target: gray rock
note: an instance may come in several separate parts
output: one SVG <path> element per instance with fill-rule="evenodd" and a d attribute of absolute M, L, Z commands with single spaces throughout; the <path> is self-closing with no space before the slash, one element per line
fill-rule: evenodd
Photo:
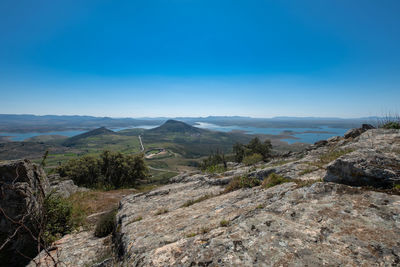
<path fill-rule="evenodd" d="M 90 190 L 84 187 L 80 187 L 76 186 L 72 180 L 68 179 L 69 180 L 52 180 L 50 184 L 51 191 L 56 192 L 54 193 L 60 196 L 60 197 L 67 198 L 71 195 L 77 192 L 83 192 L 88 191 Z"/>
<path fill-rule="evenodd" d="M 327 172 L 323 181 L 339 183 L 356 186 L 371 186 L 381 188 L 391 188 L 395 184 L 400 184 L 400 157 L 398 156 L 387 153 L 382 153 L 371 150 L 366 149 L 362 150 L 358 150 L 343 156 L 334 161 L 327 166 Z"/>
<path fill-rule="evenodd" d="M 369 124 L 362 124 L 362 127 L 360 128 L 351 129 L 344 134 L 344 138 L 346 139 L 353 138 L 357 137 L 366 131 L 371 129 L 375 129 L 375 127 Z"/>
<path fill-rule="evenodd" d="M 76 233 L 66 235 L 58 241 L 54 242 L 48 254 L 43 251 L 26 266 L 31 267 L 36 267 L 38 263 L 41 266 L 66 266 L 70 267 L 91 266 L 113 266 L 111 258 L 112 257 L 111 244 L 111 236 L 100 238 L 94 237 L 93 232 L 87 231 L 82 232 Z"/>
<path fill-rule="evenodd" d="M 118 215 L 117 245 L 122 266 L 301 266 L 342 265 L 365 266 L 377 265 L 381 266 L 398 265 L 400 257 L 400 209 L 400 196 L 389 195 L 332 183 L 316 183 L 311 186 L 298 188 L 295 183 L 287 183 L 265 190 L 260 188 L 244 189 L 221 195 L 196 203 L 188 207 L 181 207 L 186 200 L 196 198 L 205 194 L 218 193 L 221 189 L 217 186 L 210 186 L 200 181 L 165 186 L 169 189 L 169 194 L 135 197 L 129 196 L 122 200 Z M 168 209 L 167 213 L 156 215 L 155 211 L 162 207 Z M 219 224 L 222 220 L 230 222 L 225 228 Z M 135 216 L 143 216 L 141 221 L 134 221 Z"/>
<path fill-rule="evenodd" d="M 35 164 L 33 164 L 28 160 L 14 160 L 0 163 L 0 205 L 1 209 L 0 218 L 0 246 L 9 237 L 16 233 L 7 244 L 0 253 L 1 263 L 10 266 L 24 266 L 27 260 L 16 252 L 18 251 L 28 256 L 34 256 L 37 254 L 36 243 L 30 232 L 36 237 L 37 231 L 37 223 L 35 218 L 37 218 L 46 193 L 49 187 L 46 176 L 42 168 Z M 27 228 L 19 227 L 22 223 Z M 19 222 L 14 224 L 12 221 Z"/>
<path fill-rule="evenodd" d="M 315 148 L 316 147 L 319 147 L 324 146 L 328 144 L 328 141 L 326 140 L 321 140 L 314 143 Z"/>

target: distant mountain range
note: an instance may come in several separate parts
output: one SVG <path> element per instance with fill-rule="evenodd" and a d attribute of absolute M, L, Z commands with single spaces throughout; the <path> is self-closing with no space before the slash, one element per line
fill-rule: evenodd
<path fill-rule="evenodd" d="M 193 125 L 197 122 L 204 122 L 216 124 L 222 126 L 231 126 L 231 125 L 267 128 L 310 128 L 322 126 L 327 126 L 341 128 L 349 128 L 358 127 L 363 123 L 369 123 L 374 124 L 382 118 L 376 117 L 369 117 L 349 119 L 337 118 L 303 117 L 285 117 L 263 118 L 256 118 L 237 116 L 219 116 L 197 117 L 188 117 L 168 118 L 164 117 L 150 118 L 116 118 L 104 117 L 82 116 L 69 116 L 47 115 L 43 116 L 31 115 L 0 114 L 0 132 L 42 132 L 72 130 L 91 130 L 99 127 L 118 128 L 146 125 L 160 125 L 170 119 L 175 119 Z"/>

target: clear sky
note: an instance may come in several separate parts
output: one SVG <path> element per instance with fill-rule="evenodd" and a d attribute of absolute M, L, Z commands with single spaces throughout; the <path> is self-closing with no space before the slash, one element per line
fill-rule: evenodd
<path fill-rule="evenodd" d="M 283 1 L 251 0 L 131 0 L 127 1 L 79 0 L 1 0 L 0 5 L 0 113 L 33 114 L 72 114 L 119 117 L 238 115 L 261 117 L 284 116 L 317 116 L 354 117 L 384 115 L 389 112 L 400 112 L 400 0 L 287 0 Z"/>

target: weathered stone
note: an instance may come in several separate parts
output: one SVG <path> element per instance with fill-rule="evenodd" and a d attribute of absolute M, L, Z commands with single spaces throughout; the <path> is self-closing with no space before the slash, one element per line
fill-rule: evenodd
<path fill-rule="evenodd" d="M 357 186 L 369 186 L 386 188 L 390 188 L 394 186 L 394 184 L 400 184 L 400 157 L 386 153 L 382 153 L 366 149 L 364 150 L 358 150 L 343 156 L 339 158 L 327 166 L 327 172 L 324 181 L 333 182 Z"/>
<path fill-rule="evenodd" d="M 27 160 L 17 160 L 0 163 L 0 206 L 1 210 L 0 215 L 0 245 L 4 244 L 8 237 L 12 237 L 5 247 L 0 252 L 0 257 L 1 263 L 10 266 L 24 266 L 26 263 L 26 258 L 19 254 L 21 253 L 29 257 L 37 255 L 36 244 L 34 240 L 37 230 L 37 223 L 35 220 L 40 210 L 45 194 L 49 187 L 45 174 L 43 169 Z M 21 227 L 23 225 L 27 227 Z"/>
<path fill-rule="evenodd" d="M 111 236 L 100 238 L 94 237 L 93 232 L 87 231 L 77 233 L 69 234 L 54 243 L 50 249 L 49 247 L 49 253 L 42 251 L 27 267 L 35 267 L 38 263 L 41 266 L 66 266 L 70 267 L 91 266 L 100 266 L 104 267 L 112 266 L 112 249 Z"/>
<path fill-rule="evenodd" d="M 357 137 L 366 131 L 371 129 L 375 129 L 375 127 L 369 124 L 362 124 L 362 127 L 360 128 L 351 129 L 344 134 L 344 138 L 346 139 L 353 138 Z"/>
<path fill-rule="evenodd" d="M 50 185 L 51 191 L 60 196 L 60 197 L 67 198 L 71 195 L 77 192 L 84 192 L 89 190 L 89 189 L 75 185 L 73 181 L 69 179 L 67 180 L 55 179 L 51 179 Z"/>
<path fill-rule="evenodd" d="M 315 148 L 316 147 L 319 147 L 324 146 L 328 144 L 328 141 L 326 140 L 321 140 L 314 143 Z"/>
<path fill-rule="evenodd" d="M 181 207 L 185 201 L 207 194 L 217 193 L 221 191 L 220 187 L 207 185 L 202 182 L 191 182 L 183 184 L 168 185 L 168 194 L 129 196 L 122 201 L 118 214 L 118 236 L 119 254 L 124 266 L 275 266 L 279 265 L 288 266 L 354 265 L 358 266 L 383 265 L 395 265 L 400 263 L 400 245 L 397 241 L 400 237 L 400 196 L 394 196 L 331 183 L 316 183 L 311 186 L 298 188 L 295 183 L 288 183 L 265 190 L 260 188 L 244 189 L 213 197 L 187 207 Z M 168 209 L 167 213 L 157 215 L 156 211 L 161 208 Z M 229 222 L 225 228 L 221 226 L 222 219 Z M 142 221 L 135 220 L 136 216 L 142 216 Z"/>

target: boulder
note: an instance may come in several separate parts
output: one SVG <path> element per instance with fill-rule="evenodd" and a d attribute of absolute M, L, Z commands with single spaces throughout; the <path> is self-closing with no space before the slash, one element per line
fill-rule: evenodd
<path fill-rule="evenodd" d="M 60 196 L 60 197 L 67 198 L 71 195 L 77 192 L 84 192 L 90 190 L 84 187 L 80 187 L 74 184 L 73 180 L 69 179 L 63 179 L 58 175 L 49 175 L 49 178 L 51 191 Z"/>
<path fill-rule="evenodd" d="M 46 191 L 50 188 L 45 174 L 42 168 L 28 160 L 17 160 L 15 161 L 0 162 L 0 245 L 9 240 L 6 246 L 0 252 L 0 257 L 1 263 L 5 266 L 25 266 L 27 259 L 21 255 L 21 253 L 29 257 L 33 257 L 38 253 L 34 239 L 37 230 L 36 228 L 38 224 L 36 220 L 45 196 Z"/>
<path fill-rule="evenodd" d="M 345 140 L 346 139 L 353 138 L 357 137 L 366 131 L 371 129 L 375 129 L 375 127 L 369 124 L 362 124 L 362 127 L 360 128 L 351 129 L 347 131 L 344 135 Z"/>
<path fill-rule="evenodd" d="M 400 157 L 389 153 L 383 153 L 368 149 L 361 149 L 345 155 L 337 159 L 328 165 L 326 174 L 323 181 L 339 183 L 355 186 L 370 186 L 380 188 L 391 188 L 396 184 L 400 184 Z"/>
<path fill-rule="evenodd" d="M 318 141 L 314 143 L 314 147 L 316 148 L 324 146 L 328 144 L 328 141 L 326 140 L 321 140 L 319 141 Z"/>
<path fill-rule="evenodd" d="M 30 262 L 27 267 L 44 266 L 63 266 L 74 267 L 87 266 L 106 267 L 113 266 L 112 262 L 113 257 L 112 256 L 111 236 L 100 238 L 95 237 L 91 231 L 84 231 L 66 235 L 59 240 L 53 243 L 52 247 L 49 250 L 49 255 L 43 251 Z"/>

